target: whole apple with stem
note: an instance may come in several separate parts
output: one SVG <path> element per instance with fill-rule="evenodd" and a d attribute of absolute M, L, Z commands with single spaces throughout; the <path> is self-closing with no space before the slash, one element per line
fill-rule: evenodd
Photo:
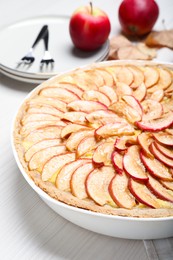
<path fill-rule="evenodd" d="M 150 32 L 156 22 L 159 15 L 159 8 L 157 3 L 153 0 L 123 0 L 120 6 L 118 11 L 119 19 L 122 29 L 126 35 L 139 36 L 144 35 Z"/>
<path fill-rule="evenodd" d="M 81 7 L 76 10 L 73 14 L 70 20 L 69 29 L 70 34 L 73 44 L 78 48 L 85 51 L 91 51 L 96 49 L 100 47 L 105 43 L 108 38 L 111 28 L 110 20 L 109 19 L 106 13 L 100 9 L 91 5 L 93 4 L 91 2 L 90 5 Z"/>

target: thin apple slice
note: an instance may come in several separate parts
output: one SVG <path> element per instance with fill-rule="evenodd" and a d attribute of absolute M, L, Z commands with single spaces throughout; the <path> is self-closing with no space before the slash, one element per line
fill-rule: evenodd
<path fill-rule="evenodd" d="M 159 78 L 159 70 L 158 72 L 157 68 L 149 66 L 147 66 L 146 68 L 145 66 L 144 73 L 144 82 L 147 88 L 150 88 L 151 87 L 158 82 Z"/>
<path fill-rule="evenodd" d="M 143 113 L 143 109 L 141 105 L 137 99 L 131 95 L 124 95 L 123 97 L 122 95 L 122 100 L 126 101 L 124 102 L 126 103 L 135 110 L 138 111 L 138 112 L 142 118 Z"/>
<path fill-rule="evenodd" d="M 144 81 L 144 76 L 143 72 L 139 67 L 131 65 L 129 65 L 128 68 L 132 73 L 133 75 L 133 81 L 130 85 L 131 88 L 135 89 L 139 87 Z"/>
<path fill-rule="evenodd" d="M 152 159 L 148 157 L 142 152 L 141 150 L 140 155 L 141 160 L 150 174 L 154 177 L 156 177 L 162 180 L 171 181 L 173 180 L 172 174 L 171 173 L 168 167 L 167 167 L 162 163 L 158 160 L 156 159 Z"/>
<path fill-rule="evenodd" d="M 113 167 L 105 166 L 103 166 L 103 167 L 95 169 L 96 170 L 91 171 L 87 177 L 86 182 L 86 190 L 89 197 L 97 203 L 97 204 L 102 206 L 106 204 L 114 204 L 112 199 L 109 193 L 108 188 L 109 185 L 112 178 L 114 177 L 115 173 Z"/>
<path fill-rule="evenodd" d="M 128 67 L 122 66 L 111 66 L 110 68 L 113 74 L 115 74 L 115 77 L 118 82 L 122 82 L 128 85 L 132 84 L 133 80 L 134 79 L 133 74 L 129 69 Z"/>
<path fill-rule="evenodd" d="M 91 164 L 91 160 L 87 159 L 77 159 L 79 160 L 71 161 L 69 162 L 62 167 L 58 174 L 56 179 L 55 184 L 57 188 L 63 191 L 70 191 L 70 183 L 71 177 L 74 171 L 81 166 L 85 164 L 90 162 Z"/>
<path fill-rule="evenodd" d="M 116 150 L 121 151 L 123 151 L 127 149 L 128 148 L 128 144 L 137 144 L 137 137 L 136 135 L 128 136 L 122 135 L 124 136 L 122 136 L 118 138 L 116 138 L 114 146 Z"/>
<path fill-rule="evenodd" d="M 173 148 L 169 147 L 169 148 L 164 146 L 157 142 L 154 142 L 155 147 L 165 156 L 168 158 L 172 159 L 173 161 Z"/>
<path fill-rule="evenodd" d="M 158 102 L 162 101 L 162 100 L 164 96 L 164 90 L 160 89 L 157 90 L 151 94 L 150 99 L 153 100 L 158 101 Z"/>
<path fill-rule="evenodd" d="M 93 151 L 93 149 L 95 149 L 98 145 L 98 144 L 94 136 L 88 136 L 90 137 L 86 137 L 81 140 L 77 147 L 76 153 L 76 157 L 78 158 L 84 155 L 89 152 Z"/>
<path fill-rule="evenodd" d="M 99 73 L 102 77 L 104 80 L 104 84 L 111 87 L 112 86 L 114 85 L 114 81 L 112 75 L 110 73 L 103 69 L 99 68 L 98 70 L 97 68 L 97 73 Z"/>
<path fill-rule="evenodd" d="M 145 100 L 142 103 L 143 112 L 144 112 L 142 116 L 142 121 L 148 121 L 154 119 L 160 118 L 162 116 L 163 112 L 163 108 L 162 104 L 157 101 L 149 99 Z"/>
<path fill-rule="evenodd" d="M 30 107 L 27 111 L 28 114 L 48 114 L 62 118 L 61 117 L 63 116 L 63 112 L 57 109 L 50 106 L 36 106 L 34 107 Z"/>
<path fill-rule="evenodd" d="M 78 86 L 74 84 L 66 83 L 57 83 L 59 84 L 55 87 L 58 87 L 66 89 L 74 93 L 81 98 L 83 94 L 84 90 L 83 92 L 83 89 L 82 89 Z"/>
<path fill-rule="evenodd" d="M 72 124 L 69 124 L 64 127 L 61 132 L 61 138 L 64 138 L 68 136 L 72 133 L 77 132 L 80 130 L 86 130 L 84 129 L 89 130 L 90 130 L 90 128 L 84 125 L 79 124 L 75 124 L 76 123 Z"/>
<path fill-rule="evenodd" d="M 25 153 L 25 160 L 28 162 L 35 153 L 39 151 L 48 147 L 50 147 L 58 145 L 61 143 L 61 139 L 57 139 L 57 138 L 55 139 L 49 139 L 41 141 L 31 146 Z"/>
<path fill-rule="evenodd" d="M 169 96 L 170 95 L 171 96 L 173 92 L 173 81 L 170 86 L 164 91 L 166 96 L 167 94 Z"/>
<path fill-rule="evenodd" d="M 135 199 L 128 189 L 128 178 L 124 172 L 123 171 L 121 175 L 115 175 L 112 179 L 109 186 L 109 192 L 112 198 L 117 205 L 122 208 L 131 209 L 136 205 Z"/>
<path fill-rule="evenodd" d="M 98 73 L 97 69 L 92 70 L 94 69 L 86 71 L 87 79 L 88 84 L 92 84 L 91 85 L 94 83 L 99 89 L 99 87 L 104 85 L 104 78 Z"/>
<path fill-rule="evenodd" d="M 138 88 L 134 90 L 132 95 L 139 101 L 145 100 L 143 99 L 145 98 L 147 91 L 147 89 L 144 83 L 140 84 Z"/>
<path fill-rule="evenodd" d="M 42 106 L 44 105 L 48 105 L 53 107 L 63 112 L 66 112 L 67 108 L 66 110 L 66 103 L 55 98 L 47 98 L 42 96 L 38 96 L 38 97 L 31 99 L 27 102 L 28 105 L 32 107 L 33 106 L 38 105 Z"/>
<path fill-rule="evenodd" d="M 97 101 L 78 100 L 71 102 L 67 105 L 67 107 L 68 109 L 74 111 L 90 113 L 91 112 L 102 109 L 107 109 L 107 106 Z"/>
<path fill-rule="evenodd" d="M 117 122 L 117 121 L 119 122 L 120 120 L 125 121 L 119 118 L 121 117 L 118 117 L 113 111 L 107 110 L 96 110 L 98 111 L 94 111 L 86 115 L 86 120 L 91 123 L 93 124 L 97 123 L 96 124 L 99 122 L 100 123 L 106 122 L 104 123 L 112 121 Z"/>
<path fill-rule="evenodd" d="M 152 192 L 152 193 L 160 199 L 168 201 L 173 202 L 173 192 L 171 195 L 170 191 L 168 191 L 165 187 L 164 188 L 162 184 L 151 176 L 149 176 L 149 180 L 148 181 L 147 186 Z"/>
<path fill-rule="evenodd" d="M 107 138 L 113 136 L 131 135 L 134 134 L 134 127 L 127 123 L 117 122 L 116 123 L 112 123 L 104 125 L 95 130 L 95 133 L 96 139 Z"/>
<path fill-rule="evenodd" d="M 119 152 L 115 151 L 112 153 L 111 160 L 112 158 L 112 163 L 115 169 L 115 170 L 118 174 L 122 174 L 123 170 L 123 154 L 122 156 Z"/>
<path fill-rule="evenodd" d="M 72 75 L 73 81 L 73 83 L 80 87 L 81 89 L 86 90 L 94 89 L 98 89 L 98 85 L 97 87 L 98 82 L 92 80 L 94 79 L 91 79 L 91 75 L 90 75 L 85 71 L 79 71 L 78 69 L 78 73 L 76 73 Z M 103 79 L 100 77 L 102 82 Z M 99 81 L 100 83 L 100 80 Z"/>
<path fill-rule="evenodd" d="M 131 193 L 136 199 L 139 202 L 149 207 L 154 208 L 159 208 L 160 206 L 158 202 L 156 196 L 153 195 L 151 191 L 147 188 L 145 184 L 140 183 L 131 178 L 129 180 L 128 187 Z"/>
<path fill-rule="evenodd" d="M 139 152 L 140 154 L 140 147 L 137 145 L 133 145 L 129 147 L 123 158 L 123 167 L 128 174 L 134 179 L 144 182 L 146 182 L 148 179 L 148 175 L 144 166 L 140 159 Z"/>
<path fill-rule="evenodd" d="M 173 146 L 173 135 L 167 132 L 161 132 L 157 133 L 153 133 L 154 138 L 160 143 L 164 145 Z"/>
<path fill-rule="evenodd" d="M 173 182 L 168 181 L 164 181 L 162 180 L 160 181 L 163 186 L 168 189 L 173 191 Z"/>
<path fill-rule="evenodd" d="M 170 111 L 170 112 L 164 114 L 159 118 L 147 121 L 136 122 L 137 127 L 138 127 L 143 130 L 154 132 L 163 130 L 170 127 L 173 123 L 173 112 Z"/>
<path fill-rule="evenodd" d="M 101 87 L 100 86 L 99 91 L 108 96 L 108 97 L 111 102 L 112 103 L 116 102 L 118 99 L 117 95 L 115 91 L 112 87 L 105 85 Z"/>
<path fill-rule="evenodd" d="M 130 86 L 122 82 L 116 82 L 116 85 L 115 90 L 118 97 L 120 97 L 124 95 L 132 95 L 133 93 L 133 92 Z"/>
<path fill-rule="evenodd" d="M 83 129 L 82 131 L 75 132 L 71 134 L 69 138 L 67 139 L 66 146 L 69 151 L 76 151 L 77 148 L 82 139 L 86 138 L 84 137 L 94 136 L 94 131 L 92 130 Z"/>
<path fill-rule="evenodd" d="M 72 194 L 76 197 L 80 199 L 86 199 L 88 196 L 86 191 L 86 187 L 85 182 L 87 177 L 90 172 L 94 170 L 94 167 L 92 163 L 91 162 L 80 166 L 74 171 L 71 177 L 70 185 Z"/>
<path fill-rule="evenodd" d="M 155 85 L 148 89 L 148 93 L 152 93 L 159 89 L 165 90 L 166 89 L 171 85 L 172 81 L 172 76 L 169 70 L 161 68 L 159 68 L 159 79 L 157 83 Z"/>
<path fill-rule="evenodd" d="M 78 100 L 81 98 L 74 93 L 73 92 L 66 89 L 55 87 L 48 87 L 43 89 L 42 89 L 40 93 L 40 95 L 47 97 L 54 98 L 58 98 L 59 100 L 64 102 L 67 103 L 77 100 Z"/>
<path fill-rule="evenodd" d="M 83 95 L 82 94 L 82 98 L 85 100 L 92 101 L 102 102 L 101 103 L 107 106 L 111 105 L 109 104 L 111 103 L 109 98 L 108 97 L 108 96 L 101 92 L 96 90 L 87 90 L 89 91 L 85 91 Z"/>
<path fill-rule="evenodd" d="M 141 118 L 140 112 L 139 112 L 135 109 L 128 105 L 125 101 L 121 100 L 119 101 L 114 103 L 109 106 L 109 109 L 113 111 L 119 116 L 121 116 L 125 118 L 131 123 L 133 123 L 137 121 L 140 121 L 142 117 Z"/>
<path fill-rule="evenodd" d="M 111 163 L 111 157 L 114 150 L 114 143 L 110 141 L 106 141 L 102 143 L 95 149 L 93 156 L 93 163 L 100 166 L 101 165 L 110 165 Z"/>
<path fill-rule="evenodd" d="M 36 170 L 41 171 L 43 166 L 45 163 L 47 161 L 52 157 L 56 155 L 61 154 L 66 152 L 66 146 L 64 145 L 55 145 L 57 146 L 53 146 L 45 148 L 35 153 L 34 153 L 29 162 L 29 169 L 31 170 L 33 170 L 38 169 Z"/>
<path fill-rule="evenodd" d="M 30 122 L 39 121 L 55 121 L 55 122 L 60 120 L 60 117 L 55 116 L 53 115 L 40 113 L 38 114 L 32 113 L 34 114 L 26 114 L 23 118 L 21 123 L 23 124 L 21 125 L 24 125 Z"/>
<path fill-rule="evenodd" d="M 138 142 L 141 147 L 143 151 L 148 157 L 153 158 L 154 158 L 153 154 L 151 153 L 149 148 L 151 143 L 153 142 L 153 139 L 151 133 L 147 132 L 143 132 L 139 134 L 137 138 Z"/>
<path fill-rule="evenodd" d="M 53 157 L 46 162 L 43 167 L 42 174 L 42 179 L 43 181 L 47 181 L 53 177 L 54 175 L 56 179 L 56 177 L 63 166 L 69 162 L 74 161 L 75 159 L 75 153 L 65 153 L 67 154 L 63 154 L 57 155 Z"/>
<path fill-rule="evenodd" d="M 166 165 L 166 166 L 171 167 L 173 168 L 173 159 L 167 157 L 160 152 L 157 148 L 154 142 L 152 144 L 151 142 L 150 149 L 153 154 L 154 154 L 155 158 L 156 158 L 161 162 Z"/>
<path fill-rule="evenodd" d="M 48 121 L 32 121 L 27 123 L 23 126 L 22 126 L 20 130 L 20 134 L 24 137 L 28 135 L 31 132 L 38 129 L 50 126 L 66 126 L 66 123 L 60 120 L 56 121 L 46 120 Z"/>
<path fill-rule="evenodd" d="M 30 143 L 30 146 L 40 141 L 47 139 L 60 138 L 61 130 L 62 130 L 62 126 L 51 126 L 49 127 L 45 127 L 41 129 L 35 130 L 26 136 L 23 141 L 24 142 Z"/>
<path fill-rule="evenodd" d="M 83 112 L 71 112 L 73 111 L 64 113 L 63 117 L 61 118 L 64 120 L 69 121 L 73 123 L 75 123 L 82 124 L 86 122 L 86 119 L 87 113 Z"/>

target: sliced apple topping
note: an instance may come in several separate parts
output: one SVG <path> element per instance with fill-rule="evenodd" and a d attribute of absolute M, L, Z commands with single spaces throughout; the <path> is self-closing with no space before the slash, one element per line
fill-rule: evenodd
<path fill-rule="evenodd" d="M 110 68 L 113 74 L 115 74 L 115 77 L 118 82 L 122 82 L 128 85 L 132 84 L 133 80 L 133 74 L 129 69 L 128 67 L 122 66 L 111 66 Z"/>
<path fill-rule="evenodd" d="M 61 130 L 62 130 L 62 126 L 51 126 L 49 127 L 44 127 L 41 129 L 35 130 L 26 136 L 23 141 L 24 142 L 30 143 L 30 146 L 40 141 L 47 139 L 60 138 Z"/>
<path fill-rule="evenodd" d="M 91 162 L 80 166 L 73 172 L 70 183 L 71 191 L 74 196 L 81 199 L 86 199 L 88 196 L 86 190 L 86 184 L 85 186 L 86 179 L 90 172 L 94 170 L 94 167 L 92 163 Z"/>
<path fill-rule="evenodd" d="M 143 130 L 155 132 L 156 131 L 160 131 L 170 127 L 173 123 L 173 112 L 169 112 L 164 114 L 159 118 L 147 121 L 136 122 L 136 124 L 139 128 Z"/>
<path fill-rule="evenodd" d="M 173 169 L 173 159 L 167 157 L 162 153 L 157 148 L 154 142 L 150 145 L 150 149 L 153 154 L 154 154 L 155 158 L 156 158 L 167 166 L 170 167 L 172 167 Z"/>
<path fill-rule="evenodd" d="M 168 181 L 160 180 L 161 184 L 166 188 L 173 191 L 173 182 Z"/>
<path fill-rule="evenodd" d="M 114 81 L 112 75 L 108 72 L 105 70 L 100 68 L 100 69 L 95 70 L 98 72 L 96 73 L 99 73 L 101 75 L 104 80 L 104 84 L 106 84 L 106 85 L 111 87 L 112 86 L 114 85 Z"/>
<path fill-rule="evenodd" d="M 154 142 L 155 147 L 165 156 L 168 158 L 172 159 L 173 161 L 173 148 L 169 147 L 169 148 L 164 146 L 157 142 Z"/>
<path fill-rule="evenodd" d="M 164 145 L 173 146 L 173 135 L 168 132 L 160 132 L 158 133 L 154 133 L 153 135 L 156 140 L 160 143 Z"/>
<path fill-rule="evenodd" d="M 86 188 L 88 196 L 94 200 L 97 204 L 102 206 L 106 204 L 114 204 L 112 199 L 109 193 L 108 188 L 109 185 L 112 178 L 114 177 L 115 173 L 113 168 L 108 166 L 104 166 L 101 168 L 96 169 L 92 171 L 91 171 L 87 177 L 86 182 Z"/>
<path fill-rule="evenodd" d="M 29 162 L 29 166 L 30 170 L 32 170 L 36 169 L 40 171 L 42 170 L 42 168 L 46 161 L 47 161 L 52 157 L 56 155 L 61 154 L 66 152 L 66 146 L 64 145 L 56 145 L 58 146 L 53 146 L 45 148 L 35 153 L 34 154 L 31 158 Z"/>
<path fill-rule="evenodd" d="M 113 111 L 107 110 L 97 110 L 95 111 L 90 113 L 86 115 L 86 120 L 91 123 L 93 124 L 97 123 L 96 124 L 100 123 L 104 123 L 108 122 L 107 123 L 111 121 L 112 123 L 112 121 L 117 122 L 117 121 L 120 122 L 120 120 L 123 121 L 124 121 L 124 120 L 117 116 Z"/>
<path fill-rule="evenodd" d="M 39 96 L 35 98 L 28 101 L 27 104 L 30 106 L 35 106 L 33 107 L 40 105 L 40 106 L 47 105 L 54 107 L 59 110 L 63 112 L 66 112 L 67 108 L 66 110 L 66 103 L 62 101 L 55 98 L 50 98 L 42 96 Z"/>
<path fill-rule="evenodd" d="M 135 199 L 131 193 L 130 192 L 128 188 L 128 178 L 124 172 L 123 171 L 121 175 L 115 175 L 111 181 L 109 187 L 109 192 L 112 198 L 118 206 L 123 208 L 132 209 L 136 204 Z"/>
<path fill-rule="evenodd" d="M 152 67 L 147 66 L 146 68 L 145 66 L 144 73 L 144 82 L 147 88 L 150 88 L 151 87 L 158 82 L 159 78 L 159 71 L 156 69 L 158 68 Z"/>
<path fill-rule="evenodd" d="M 122 156 L 119 152 L 115 151 L 112 153 L 111 159 L 112 157 L 112 163 L 114 167 L 116 172 L 120 174 L 122 174 L 123 170 L 123 154 Z"/>
<path fill-rule="evenodd" d="M 95 130 L 95 135 L 97 139 L 106 138 L 113 136 L 130 135 L 134 134 L 134 127 L 127 123 L 117 122 L 116 123 L 112 123 L 104 125 Z"/>
<path fill-rule="evenodd" d="M 162 163 L 158 160 L 154 158 L 155 159 L 152 159 L 148 157 L 141 151 L 140 156 L 141 159 L 146 168 L 150 174 L 157 178 L 160 178 L 161 180 L 172 181 L 173 179 L 172 175 L 168 167 L 167 167 Z"/>
<path fill-rule="evenodd" d="M 74 84 L 66 83 L 60 83 L 55 87 L 58 87 L 66 89 L 74 93 L 81 98 L 84 91 L 83 89 L 82 89 L 78 86 Z"/>
<path fill-rule="evenodd" d="M 137 139 L 136 135 L 128 136 L 124 135 L 118 138 L 116 138 L 114 146 L 116 150 L 121 151 L 123 151 L 127 149 L 130 144 L 137 144 Z"/>
<path fill-rule="evenodd" d="M 133 145 L 129 147 L 123 158 L 123 167 L 128 174 L 133 178 L 140 181 L 146 182 L 148 179 L 148 175 L 144 166 L 143 163 L 142 163 L 139 155 L 140 151 L 140 147 L 137 145 Z"/>
<path fill-rule="evenodd" d="M 159 208 L 160 206 L 158 201 L 157 200 L 156 196 L 154 196 L 152 192 L 147 188 L 145 184 L 140 183 L 135 180 L 131 178 L 130 177 L 128 186 L 130 191 L 134 197 L 135 197 L 137 201 L 149 207 L 154 208 Z"/>
<path fill-rule="evenodd" d="M 108 106 L 110 105 L 110 98 L 109 100 L 108 96 L 101 92 L 96 90 L 87 90 L 89 91 L 85 91 L 82 97 L 85 100 L 92 101 L 96 101 L 100 102 L 105 105 Z"/>
<path fill-rule="evenodd" d="M 163 106 L 157 101 L 149 99 L 145 100 L 142 103 L 143 110 L 144 112 L 142 116 L 142 121 L 148 121 L 154 119 L 160 118 L 162 116 L 163 112 Z"/>
<path fill-rule="evenodd" d="M 153 142 L 153 139 L 151 133 L 147 132 L 143 132 L 139 134 L 137 138 L 138 142 L 142 149 L 145 154 L 151 158 L 154 158 L 153 154 L 151 153 L 149 148 L 151 143 Z"/>
<path fill-rule="evenodd" d="M 84 155 L 89 152 L 92 152 L 98 145 L 98 144 L 94 136 L 88 136 L 90 137 L 86 137 L 81 140 L 77 147 L 76 153 L 76 157 L 78 158 Z"/>
<path fill-rule="evenodd" d="M 111 87 L 105 85 L 101 87 L 100 86 L 99 91 L 108 96 L 108 97 L 111 102 L 112 103 L 116 102 L 118 99 L 117 95 L 114 89 Z"/>
<path fill-rule="evenodd" d="M 76 150 L 78 146 L 82 139 L 86 138 L 84 137 L 94 136 L 94 131 L 92 130 L 88 130 L 84 129 L 86 130 L 83 129 L 83 130 L 76 132 L 72 133 L 68 139 L 67 138 L 66 146 L 69 151 L 71 151 L 71 152 Z"/>
<path fill-rule="evenodd" d="M 77 101 L 70 102 L 67 106 L 68 109 L 74 111 L 84 112 L 88 113 L 98 110 L 103 109 L 107 109 L 107 106 L 99 102 L 95 101 L 79 100 L 75 100 Z"/>
<path fill-rule="evenodd" d="M 152 192 L 154 194 L 159 198 L 163 200 L 164 200 L 168 201 L 173 202 L 173 192 L 172 192 L 164 187 L 163 186 L 162 184 L 151 176 L 149 176 L 149 180 L 147 184 L 148 187 Z"/>
<path fill-rule="evenodd" d="M 143 99 L 145 98 L 147 91 L 147 89 L 144 83 L 140 84 L 138 88 L 133 91 L 133 96 L 139 101 L 145 100 Z"/>
<path fill-rule="evenodd" d="M 90 128 L 84 125 L 79 124 L 75 124 L 75 123 L 73 124 L 69 124 L 64 127 L 61 132 L 61 138 L 64 138 L 68 136 L 72 133 L 77 132 L 80 130 L 90 130 Z"/>
<path fill-rule="evenodd" d="M 164 96 L 164 90 L 160 89 L 157 90 L 151 94 L 150 99 L 153 100 L 158 101 L 158 102 L 162 101 L 162 100 Z"/>
<path fill-rule="evenodd" d="M 60 117 L 55 116 L 53 115 L 40 113 L 36 114 L 32 113 L 34 114 L 27 114 L 23 117 L 22 121 L 22 125 L 24 125 L 30 122 L 39 121 L 55 121 L 55 122 L 60 120 Z"/>
<path fill-rule="evenodd" d="M 122 82 L 117 82 L 116 84 L 115 91 L 116 89 L 116 93 L 119 98 L 124 95 L 132 95 L 133 93 L 132 89 L 130 88 L 132 87 L 130 87 L 126 84 Z"/>
<path fill-rule="evenodd" d="M 136 66 L 131 65 L 127 67 L 129 68 L 128 69 L 132 72 L 133 76 L 133 81 L 130 85 L 130 87 L 135 89 L 139 87 L 144 81 L 144 75 L 142 70 Z"/>
<path fill-rule="evenodd" d="M 27 110 L 28 114 L 48 114 L 62 118 L 61 117 L 63 116 L 63 112 L 57 109 L 50 106 L 34 106 L 36 107 L 31 107 Z"/>
<path fill-rule="evenodd" d="M 56 178 L 55 184 L 57 188 L 63 191 L 70 191 L 70 183 L 71 177 L 74 171 L 81 166 L 85 164 L 90 162 L 91 164 L 91 160 L 87 159 L 77 159 L 79 160 L 71 161 L 69 162 L 62 167 L 58 174 Z"/>
<path fill-rule="evenodd" d="M 69 162 L 74 161 L 75 159 L 75 153 L 65 153 L 67 154 L 62 154 L 54 156 L 45 163 L 43 167 L 42 174 L 42 179 L 43 181 L 47 181 L 53 177 L 54 175 L 56 179 L 56 177 L 59 172 L 63 166 Z"/>
<path fill-rule="evenodd" d="M 123 98 L 122 99 L 131 107 L 135 110 L 138 111 L 138 112 L 142 118 L 143 112 L 143 110 L 141 105 L 137 99 L 131 95 L 125 95 L 121 97 Z"/>
<path fill-rule="evenodd" d="M 93 163 L 97 165 L 110 165 L 111 163 L 111 157 L 114 150 L 114 143 L 110 141 L 106 141 L 102 143 L 95 149 L 93 156 Z"/>
<path fill-rule="evenodd" d="M 50 147 L 58 145 L 61 143 L 61 139 L 48 139 L 46 140 L 41 141 L 37 143 L 36 143 L 29 148 L 25 153 L 25 160 L 28 162 L 35 153 L 39 151 L 48 147 Z"/>
<path fill-rule="evenodd" d="M 75 123 L 82 124 L 86 122 L 86 117 L 87 113 L 81 112 L 66 112 L 62 118 L 64 120 L 69 121 L 73 123 Z"/>

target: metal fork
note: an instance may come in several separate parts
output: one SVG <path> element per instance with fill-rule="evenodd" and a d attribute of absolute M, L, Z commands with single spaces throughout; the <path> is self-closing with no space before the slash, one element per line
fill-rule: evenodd
<path fill-rule="evenodd" d="M 48 31 L 48 26 L 46 25 L 44 25 L 41 29 L 37 37 L 32 46 L 29 50 L 27 54 L 22 58 L 21 59 L 19 62 L 19 64 L 23 64 L 22 63 L 26 64 L 30 64 L 34 62 L 35 58 L 33 53 L 34 51 L 34 49 L 35 47 L 42 38 L 43 40 Z"/>
<path fill-rule="evenodd" d="M 49 35 L 49 31 L 47 30 L 46 34 L 45 34 L 43 39 L 44 41 L 45 50 L 44 55 L 40 63 L 41 63 L 41 66 L 43 66 L 43 64 L 49 65 L 47 64 L 49 64 L 53 65 L 54 63 L 54 59 L 52 58 L 48 49 Z"/>

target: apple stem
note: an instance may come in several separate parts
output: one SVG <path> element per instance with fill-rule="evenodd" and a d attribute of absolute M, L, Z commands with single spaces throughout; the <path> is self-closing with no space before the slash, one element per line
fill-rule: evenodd
<path fill-rule="evenodd" d="M 92 2 L 90 2 L 91 14 L 92 16 L 93 14 L 93 6 Z"/>

